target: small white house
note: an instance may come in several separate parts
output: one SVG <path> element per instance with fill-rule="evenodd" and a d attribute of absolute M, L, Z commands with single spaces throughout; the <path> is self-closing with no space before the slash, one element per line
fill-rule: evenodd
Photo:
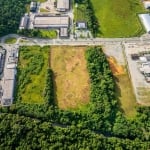
<path fill-rule="evenodd" d="M 150 14 L 139 14 L 139 17 L 141 21 L 147 32 L 148 33 L 150 33 Z"/>

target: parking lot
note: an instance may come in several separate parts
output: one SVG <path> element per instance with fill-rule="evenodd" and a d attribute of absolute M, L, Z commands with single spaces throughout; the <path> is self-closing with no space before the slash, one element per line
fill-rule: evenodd
<path fill-rule="evenodd" d="M 145 74 L 141 73 L 140 69 L 143 63 L 149 63 L 149 61 L 143 60 L 143 56 L 145 56 L 149 55 L 150 51 L 150 47 L 149 43 L 144 43 L 140 42 L 142 43 L 124 43 L 124 47 L 125 57 L 126 60 L 129 73 L 132 83 L 133 87 L 136 97 L 136 99 L 139 104 L 146 105 L 150 105 L 150 83 L 146 81 L 146 79 Z"/>

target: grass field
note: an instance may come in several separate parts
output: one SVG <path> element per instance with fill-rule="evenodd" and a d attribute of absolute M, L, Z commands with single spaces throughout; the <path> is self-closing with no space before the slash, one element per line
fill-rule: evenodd
<path fill-rule="evenodd" d="M 120 107 L 125 114 L 125 115 L 129 117 L 133 117 L 136 113 L 136 111 L 135 106 L 137 105 L 136 100 L 132 87 L 131 82 L 127 73 L 124 67 L 124 66 L 118 64 L 115 58 L 113 57 L 109 57 L 108 60 L 110 67 L 114 76 L 115 81 L 116 85 L 116 98 L 117 98 L 120 105 Z"/>
<path fill-rule="evenodd" d="M 97 36 L 102 37 L 127 37 L 139 35 L 144 32 L 136 14 L 136 13 L 143 12 L 145 11 L 142 4 L 140 0 L 124 0 L 126 1 L 120 0 L 91 0 L 95 13 L 96 16 L 98 20 L 100 27 L 99 26 L 100 33 L 97 34 Z"/>
<path fill-rule="evenodd" d="M 20 50 L 19 62 L 18 69 L 18 79 L 17 84 L 18 82 L 17 100 L 21 100 L 21 102 L 26 103 L 40 103 L 38 104 L 44 103 L 43 91 L 45 86 L 46 78 L 46 70 L 48 67 L 48 61 L 49 47 L 45 47 L 41 48 L 38 46 L 32 46 L 30 47 L 22 47 Z"/>
<path fill-rule="evenodd" d="M 79 4 L 77 8 L 76 6 L 74 9 L 74 19 L 76 22 L 81 21 L 86 21 L 86 19 L 85 16 L 86 18 L 85 12 L 86 14 L 86 9 L 84 5 L 85 4 Z"/>
<path fill-rule="evenodd" d="M 86 61 L 84 57 L 84 54 L 86 47 L 80 47 L 58 46 L 56 47 L 51 47 L 51 57 L 50 61 L 51 67 L 54 72 L 55 89 L 56 95 L 56 101 L 58 105 L 61 109 L 72 109 L 79 108 L 85 105 L 89 102 L 89 96 L 90 92 L 89 81 L 89 77 L 86 66 Z"/>
<path fill-rule="evenodd" d="M 15 38 L 7 38 L 5 41 L 6 44 L 12 44 L 16 43 L 17 39 Z"/>
<path fill-rule="evenodd" d="M 136 113 L 136 109 L 135 108 L 137 105 L 135 95 L 134 95 L 132 87 L 131 82 L 127 73 L 126 73 L 123 75 L 115 76 L 116 80 L 116 94 L 119 100 L 121 108 L 127 117 L 134 117 Z"/>
<path fill-rule="evenodd" d="M 40 12 L 49 12 L 49 10 L 42 8 L 40 8 Z"/>
<path fill-rule="evenodd" d="M 55 30 L 46 30 L 42 29 L 44 30 L 40 29 L 39 32 L 40 37 L 45 38 L 56 38 L 57 36 L 57 31 Z"/>

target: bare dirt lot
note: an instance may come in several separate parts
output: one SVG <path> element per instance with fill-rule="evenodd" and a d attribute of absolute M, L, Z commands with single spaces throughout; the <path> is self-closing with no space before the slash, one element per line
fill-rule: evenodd
<path fill-rule="evenodd" d="M 58 46 L 54 46 L 56 47 L 51 47 L 50 61 L 51 67 L 54 72 L 54 78 L 56 94 L 56 101 L 59 107 L 63 109 L 68 109 L 77 108 L 88 103 L 89 101 L 90 86 L 89 83 L 89 77 L 86 66 L 86 61 L 84 55 L 84 54 L 86 47 L 76 47 L 62 46 L 64 47 Z"/>

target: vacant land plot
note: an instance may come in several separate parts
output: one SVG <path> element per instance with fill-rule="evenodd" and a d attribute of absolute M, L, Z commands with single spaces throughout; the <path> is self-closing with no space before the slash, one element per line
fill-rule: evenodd
<path fill-rule="evenodd" d="M 84 57 L 85 47 L 77 47 L 59 46 L 57 47 L 51 47 L 51 55 L 50 59 L 51 67 L 54 72 L 55 89 L 56 95 L 56 100 L 60 108 L 65 109 L 79 108 L 79 107 L 84 105 L 88 103 L 89 101 L 89 95 L 90 91 L 89 84 L 89 77 L 86 66 L 86 61 Z"/>
<path fill-rule="evenodd" d="M 136 99 L 132 88 L 131 81 L 129 78 L 128 74 L 125 69 L 124 66 L 120 65 L 115 58 L 111 56 L 112 57 L 108 57 L 108 61 L 110 65 L 110 67 L 114 76 L 115 81 L 116 85 L 116 99 L 117 97 L 119 104 L 120 102 L 120 107 L 125 114 L 125 115 L 129 117 L 133 117 L 136 113 L 135 105 L 136 107 L 137 103 L 136 105 Z"/>
<path fill-rule="evenodd" d="M 127 1 L 119 0 L 91 0 L 95 13 L 96 16 L 100 25 L 99 31 L 100 29 L 101 33 L 98 33 L 98 36 L 103 37 L 124 37 L 135 36 L 141 34 L 143 31 L 142 27 L 138 19 L 137 13 L 145 11 L 142 4 L 140 0 L 125 0 Z"/>
<path fill-rule="evenodd" d="M 119 75 L 115 76 L 116 86 L 117 84 L 116 89 L 116 94 L 119 100 L 120 104 L 121 107 L 126 116 L 131 117 L 133 117 L 136 113 L 136 108 L 135 108 L 137 104 L 136 101 L 135 95 L 134 95 L 131 83 L 131 79 L 130 81 L 128 74 L 126 73 L 123 75 Z"/>
<path fill-rule="evenodd" d="M 44 99 L 43 95 L 45 86 L 46 78 L 46 71 L 48 67 L 48 61 L 49 47 L 44 47 L 42 48 L 38 46 L 32 46 L 30 47 L 21 47 L 20 52 L 19 62 L 18 69 L 18 77 L 17 84 L 18 82 L 17 95 L 17 100 L 20 100 L 21 102 L 28 103 L 44 103 Z"/>

